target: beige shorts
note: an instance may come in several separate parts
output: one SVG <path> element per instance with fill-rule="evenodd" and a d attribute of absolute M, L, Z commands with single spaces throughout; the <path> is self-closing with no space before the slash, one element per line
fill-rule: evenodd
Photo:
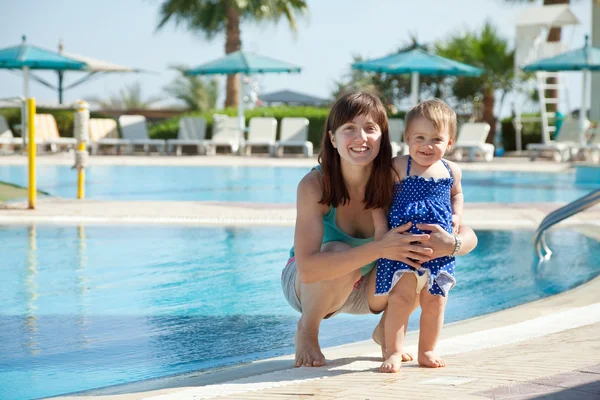
<path fill-rule="evenodd" d="M 355 314 L 374 314 L 369 307 L 368 302 L 368 285 L 366 279 L 362 278 L 355 283 L 353 290 L 346 301 L 341 308 L 325 317 L 325 319 L 329 318 L 340 313 Z M 302 305 L 295 288 L 295 282 L 297 274 L 297 265 L 293 256 L 288 262 L 282 272 L 281 281 L 284 296 L 291 307 L 302 314 Z"/>

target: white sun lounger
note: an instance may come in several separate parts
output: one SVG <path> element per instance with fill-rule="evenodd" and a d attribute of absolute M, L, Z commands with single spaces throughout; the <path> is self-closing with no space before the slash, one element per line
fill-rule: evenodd
<path fill-rule="evenodd" d="M 55 118 L 52 114 L 35 114 L 36 138 L 36 142 L 49 147 L 52 152 L 57 152 L 61 147 L 65 147 L 68 149 L 73 149 L 76 145 L 78 141 L 74 138 L 60 137 Z"/>
<path fill-rule="evenodd" d="M 255 117 L 250 119 L 249 124 L 248 139 L 244 143 L 244 153 L 251 156 L 252 146 L 267 146 L 269 155 L 274 155 L 275 150 L 277 127 L 277 121 L 275 118 L 267 117 Z"/>
<path fill-rule="evenodd" d="M 210 140 L 205 141 L 206 151 L 207 155 L 215 155 L 216 153 L 217 146 L 229 147 L 232 153 L 237 153 L 243 141 L 243 133 L 240 128 L 238 119 L 235 117 L 230 117 L 226 115 L 218 114 L 213 114 L 212 137 Z"/>
<path fill-rule="evenodd" d="M 163 154 L 166 149 L 166 141 L 162 139 L 150 139 L 147 131 L 146 118 L 141 115 L 123 115 L 119 117 L 119 124 L 121 128 L 123 139 L 130 141 L 130 148 L 132 152 L 135 152 L 135 146 L 143 146 L 144 153 L 149 154 L 151 146 L 154 146 L 159 153 Z"/>
<path fill-rule="evenodd" d="M 176 155 L 179 156 L 182 154 L 182 146 L 196 146 L 198 155 L 206 152 L 205 146 L 206 120 L 202 117 L 193 117 L 189 116 L 180 118 L 179 122 L 178 135 L 177 139 L 168 139 L 167 142 L 168 153 L 171 154 L 174 146 L 176 149 Z"/>
<path fill-rule="evenodd" d="M 579 149 L 583 152 L 583 153 L 586 160 L 589 160 L 595 163 L 600 162 L 600 131 L 596 130 L 595 135 L 591 139 L 589 143 Z"/>
<path fill-rule="evenodd" d="M 388 120 L 389 132 L 389 136 L 392 147 L 392 157 L 399 155 L 404 155 L 408 153 L 408 147 L 404 140 L 405 123 L 403 119 L 395 118 L 391 118 Z"/>
<path fill-rule="evenodd" d="M 6 146 L 10 149 L 15 150 L 13 149 L 18 148 L 23 149 L 23 138 L 19 137 L 14 137 L 13 133 L 9 128 L 8 124 L 4 116 L 0 114 L 0 149 Z"/>
<path fill-rule="evenodd" d="M 530 160 L 533 161 L 545 152 L 550 153 L 555 161 L 566 161 L 571 159 L 579 149 L 579 138 L 580 134 L 579 123 L 576 119 L 569 118 L 565 119 L 559 131 L 556 140 L 550 140 L 550 138 L 542 136 L 543 143 L 532 143 L 527 145 Z M 590 122 L 585 120 L 584 130 L 589 130 Z"/>
<path fill-rule="evenodd" d="M 462 160 L 464 156 L 464 152 L 468 152 L 468 161 L 474 161 L 478 155 L 482 156 L 485 161 L 489 162 L 493 160 L 495 147 L 494 145 L 486 142 L 487 135 L 489 134 L 490 126 L 487 122 L 469 122 L 461 125 L 454 148 L 454 158 L 458 161 Z"/>
<path fill-rule="evenodd" d="M 97 154 L 99 146 L 103 141 L 114 140 L 119 140 L 117 123 L 114 119 L 108 118 L 89 118 L 89 145 L 91 149 L 91 154 Z"/>
<path fill-rule="evenodd" d="M 275 152 L 278 157 L 282 156 L 286 147 L 303 147 L 304 157 L 311 157 L 313 153 L 313 144 L 308 140 L 308 131 L 309 121 L 307 118 L 299 117 L 287 117 L 282 119 L 281 124 L 280 140 L 276 144 Z"/>

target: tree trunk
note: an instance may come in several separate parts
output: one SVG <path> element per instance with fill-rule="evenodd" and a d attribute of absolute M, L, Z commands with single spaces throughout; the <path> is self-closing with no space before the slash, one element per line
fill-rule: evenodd
<path fill-rule="evenodd" d="M 230 2 L 227 7 L 226 40 L 225 51 L 226 55 L 241 49 L 240 20 L 240 14 L 238 9 Z M 240 87 L 239 86 L 239 80 L 237 79 L 237 75 L 227 75 L 226 92 L 225 107 L 236 107 L 238 103 Z"/>
<path fill-rule="evenodd" d="M 493 88 L 484 88 L 483 93 L 482 105 L 483 105 L 482 119 L 490 125 L 490 131 L 485 142 L 493 144 L 495 143 L 496 123 L 494 114 L 495 96 Z"/>
<path fill-rule="evenodd" d="M 547 42 L 561 42 L 561 28 L 559 27 L 557 28 L 551 28 L 548 34 Z M 570 4 L 570 0 L 544 0 L 543 4 L 545 5 L 566 4 Z M 551 98 L 558 98 L 558 89 L 546 89 L 546 97 Z M 558 109 L 558 103 L 550 103 L 546 105 L 547 112 L 556 112 Z M 546 83 L 550 85 L 556 85 L 558 82 L 556 78 L 548 78 Z"/>

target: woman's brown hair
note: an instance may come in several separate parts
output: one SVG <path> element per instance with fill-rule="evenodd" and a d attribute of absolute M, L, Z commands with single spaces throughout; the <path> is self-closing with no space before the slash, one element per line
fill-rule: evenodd
<path fill-rule="evenodd" d="M 360 115 L 370 115 L 380 128 L 382 134 L 380 140 L 380 150 L 373 162 L 373 168 L 365 190 L 365 195 L 363 201 L 365 209 L 388 207 L 392 203 L 393 191 L 392 164 L 392 149 L 389 137 L 389 130 L 386 110 L 380 99 L 376 95 L 363 91 L 356 91 L 340 96 L 333 105 L 326 121 L 318 159 L 322 169 L 324 186 L 324 191 L 320 203 L 336 207 L 343 205 L 350 201 L 350 197 L 342 176 L 340 156 L 336 149 L 331 142 L 328 132 L 334 133 L 339 127 Z"/>

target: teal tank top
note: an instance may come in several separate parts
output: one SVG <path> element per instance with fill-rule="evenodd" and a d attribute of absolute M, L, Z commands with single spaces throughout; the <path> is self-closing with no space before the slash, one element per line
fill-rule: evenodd
<path fill-rule="evenodd" d="M 373 237 L 367 238 L 357 238 L 349 235 L 341 230 L 336 223 L 336 208 L 330 206 L 329 212 L 323 216 L 323 221 L 324 227 L 322 244 L 334 241 L 346 243 L 352 247 L 357 247 L 375 240 Z M 376 261 L 373 262 L 362 267 L 361 268 L 361 275 L 365 276 L 374 268 Z M 294 257 L 294 248 L 292 247 L 290 251 L 290 257 Z M 321 174 L 321 165 L 313 168 L 318 170 Z"/>

